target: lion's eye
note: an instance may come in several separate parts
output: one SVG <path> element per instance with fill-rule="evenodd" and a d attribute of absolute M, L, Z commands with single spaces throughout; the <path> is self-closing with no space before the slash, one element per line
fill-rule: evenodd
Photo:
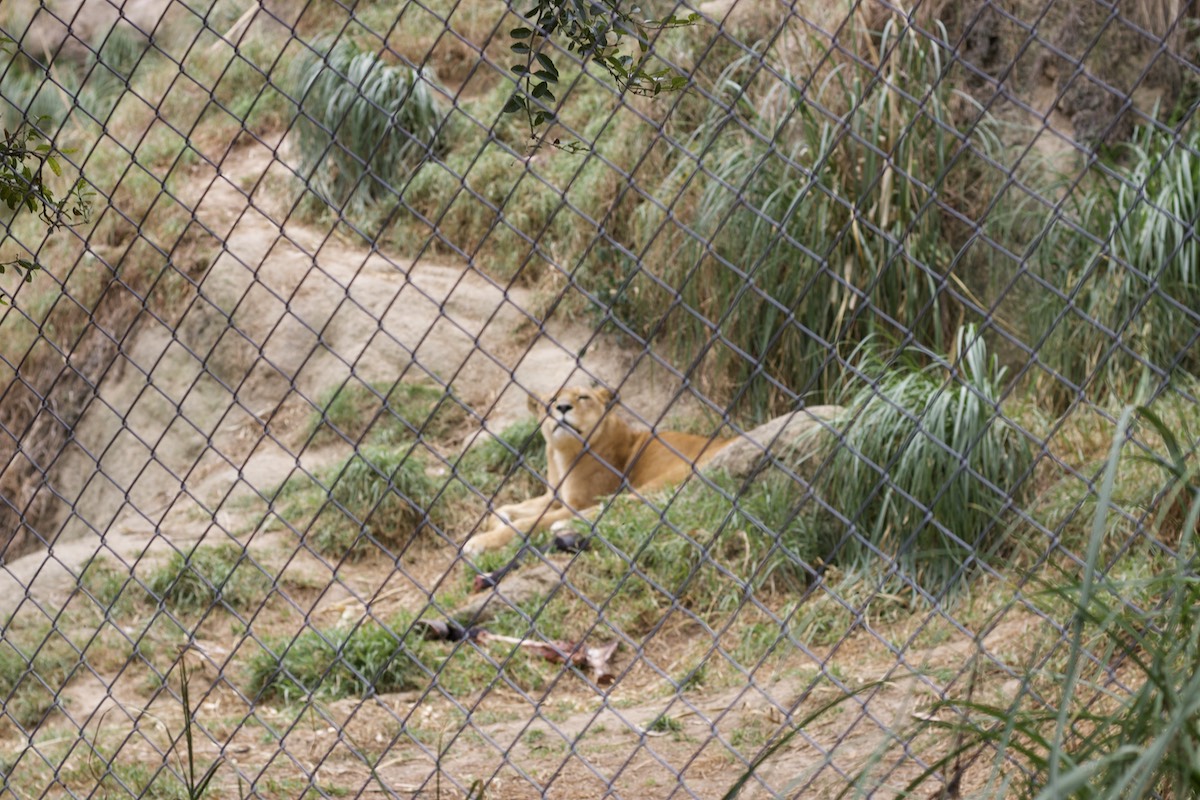
<path fill-rule="evenodd" d="M 580 401 L 587 401 L 591 399 L 590 396 L 585 395 L 581 395 L 578 399 Z"/>

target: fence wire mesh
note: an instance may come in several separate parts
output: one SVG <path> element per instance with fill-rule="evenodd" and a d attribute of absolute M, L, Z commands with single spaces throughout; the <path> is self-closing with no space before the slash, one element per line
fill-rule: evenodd
<path fill-rule="evenodd" d="M 1196 531 L 1200 262 L 1194 6 L 1172 1 L 775 2 L 626 3 L 285 0 L 11 0 L 0 6 L 0 107 L 5 123 L 5 306 L 0 313 L 0 581 L 1 793 L 6 797 L 816 797 L 1187 796 L 1196 790 L 1192 538 Z M 91 214 L 61 217 L 75 186 Z"/>

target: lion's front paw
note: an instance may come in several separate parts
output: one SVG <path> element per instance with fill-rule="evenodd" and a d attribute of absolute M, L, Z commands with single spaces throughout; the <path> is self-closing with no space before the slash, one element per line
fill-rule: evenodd
<path fill-rule="evenodd" d="M 476 534 L 466 541 L 462 546 L 462 554 L 469 556 L 477 556 L 487 551 L 502 548 L 511 538 L 514 532 L 509 528 L 503 527 Z"/>

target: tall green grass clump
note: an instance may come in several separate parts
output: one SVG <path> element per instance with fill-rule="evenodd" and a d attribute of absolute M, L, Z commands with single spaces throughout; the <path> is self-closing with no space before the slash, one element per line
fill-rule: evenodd
<path fill-rule="evenodd" d="M 889 22 L 878 40 L 879 53 L 889 53 L 876 73 L 844 60 L 809 84 L 801 76 L 761 89 L 762 73 L 751 63 L 734 64 L 717 83 L 717 89 L 739 120 L 723 110 L 700 127 L 691 145 L 701 160 L 683 159 L 660 195 L 682 197 L 675 210 L 687 207 L 692 234 L 674 226 L 660 242 L 662 256 L 650 267 L 708 322 L 680 309 L 656 331 L 669 334 L 678 357 L 689 362 L 713 343 L 714 326 L 730 346 L 716 345 L 706 356 L 706 375 L 717 392 L 744 391 L 751 411 L 760 418 L 786 409 L 792 398 L 758 373 L 761 369 L 795 393 L 820 393 L 833 389 L 838 376 L 830 349 L 849 349 L 875 334 L 890 339 L 911 334 L 919 344 L 945 352 L 959 308 L 946 292 L 946 285 L 962 283 L 951 271 L 967 232 L 951 225 L 943 206 L 975 219 L 998 183 L 978 155 L 999 149 L 991 119 L 972 107 L 979 119 L 969 131 L 957 122 L 952 107 L 971 104 L 943 79 L 943 45 Z M 651 330 L 662 315 L 663 292 L 644 291 L 631 327 Z M 661 214 L 649 208 L 644 222 L 651 233 L 662 224 Z M 613 302 L 628 301 L 629 285 L 616 293 Z"/>
<path fill-rule="evenodd" d="M 1128 402 L 1141 387 L 1151 387 L 1163 381 L 1158 372 L 1196 373 L 1200 368 L 1200 349 L 1194 345 L 1200 323 L 1200 243 L 1191 229 L 1200 213 L 1200 131 L 1194 128 L 1178 139 L 1149 125 L 1116 151 L 1118 162 L 1094 171 L 1095 183 L 1084 184 L 1072 197 L 1067 218 L 1054 221 L 1035 257 L 1038 273 L 1050 289 L 1039 286 L 1033 291 L 1031 343 L 1047 337 L 1038 355 L 1045 363 L 1095 400 L 1111 392 Z M 1065 388 L 1057 378 L 1048 378 L 1049 389 L 1062 400 Z"/>
<path fill-rule="evenodd" d="M 296 128 L 302 166 L 301 171 L 308 187 L 327 204 L 356 215 L 370 212 L 377 203 L 390 210 L 408 176 L 441 148 L 440 134 L 446 112 L 442 109 L 433 88 L 433 74 L 386 63 L 379 53 L 365 51 L 346 39 L 326 49 L 322 58 L 311 56 L 296 60 L 293 75 L 296 97 L 302 98 Z"/>
<path fill-rule="evenodd" d="M 273 639 L 251 659 L 247 669 L 251 693 L 260 699 L 279 698 L 286 702 L 317 696 L 332 699 L 415 689 L 427 684 L 427 675 L 420 665 L 419 643 L 409 642 L 410 617 L 401 615 L 384 623 L 368 618 L 356 626 L 342 626 L 319 631 L 309 627 L 292 639 Z"/>
<path fill-rule="evenodd" d="M 1048 661 L 1040 648 L 1021 675 L 1019 689 L 1005 693 L 1005 702 L 947 700 L 920 726 L 954 742 L 952 749 L 940 748 L 929 769 L 910 783 L 907 796 L 927 796 L 929 780 L 939 773 L 951 781 L 959 764 L 971 764 L 977 752 L 993 752 L 992 764 L 983 763 L 971 783 L 984 786 L 975 796 L 1104 800 L 1150 797 L 1192 798 L 1200 793 L 1196 746 L 1200 736 L 1200 625 L 1200 581 L 1195 572 L 1197 527 L 1200 523 L 1200 484 L 1196 483 L 1196 443 L 1177 443 L 1170 431 L 1160 428 L 1153 413 L 1145 417 L 1164 437 L 1162 494 L 1183 498 L 1187 510 L 1177 554 L 1154 575 L 1122 580 L 1106 569 L 1105 542 L 1112 527 L 1105 518 L 1119 505 L 1116 498 L 1128 460 L 1120 457 L 1132 415 L 1131 408 L 1121 416 L 1104 474 L 1097 490 L 1096 511 L 1082 569 L 1065 579 L 1056 575 L 1041 596 L 1057 614 L 1065 608 L 1069 615 L 1061 641 L 1057 626 L 1051 635 L 1065 647 Z M 1170 464 L 1186 465 L 1182 476 Z"/>
<path fill-rule="evenodd" d="M 923 368 L 910 360 L 882 371 L 863 363 L 862 371 L 873 379 L 848 395 L 835 452 L 823 474 L 823 492 L 829 503 L 856 526 L 858 536 L 850 536 L 837 560 L 876 571 L 881 567 L 875 548 L 887 559 L 895 559 L 903 573 L 935 595 L 961 578 L 968 561 L 978 556 L 984 559 L 1000 545 L 1005 528 L 1000 519 L 1006 506 L 1020 501 L 1032 456 L 1025 438 L 1001 414 L 998 406 L 1005 372 L 994 357 L 989 358 L 984 341 L 972 326 L 957 331 L 957 363 L 951 367 L 941 360 Z"/>

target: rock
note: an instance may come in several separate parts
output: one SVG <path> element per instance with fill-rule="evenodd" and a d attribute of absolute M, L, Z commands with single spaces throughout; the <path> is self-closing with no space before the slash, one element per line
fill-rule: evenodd
<path fill-rule="evenodd" d="M 810 458 L 821 444 L 826 441 L 830 430 L 829 424 L 843 409 L 839 406 L 813 406 L 774 419 L 747 432 L 715 455 L 705 466 L 706 471 L 722 470 L 737 478 L 743 478 L 762 467 L 764 461 L 772 457 L 788 464 L 793 470 Z"/>

